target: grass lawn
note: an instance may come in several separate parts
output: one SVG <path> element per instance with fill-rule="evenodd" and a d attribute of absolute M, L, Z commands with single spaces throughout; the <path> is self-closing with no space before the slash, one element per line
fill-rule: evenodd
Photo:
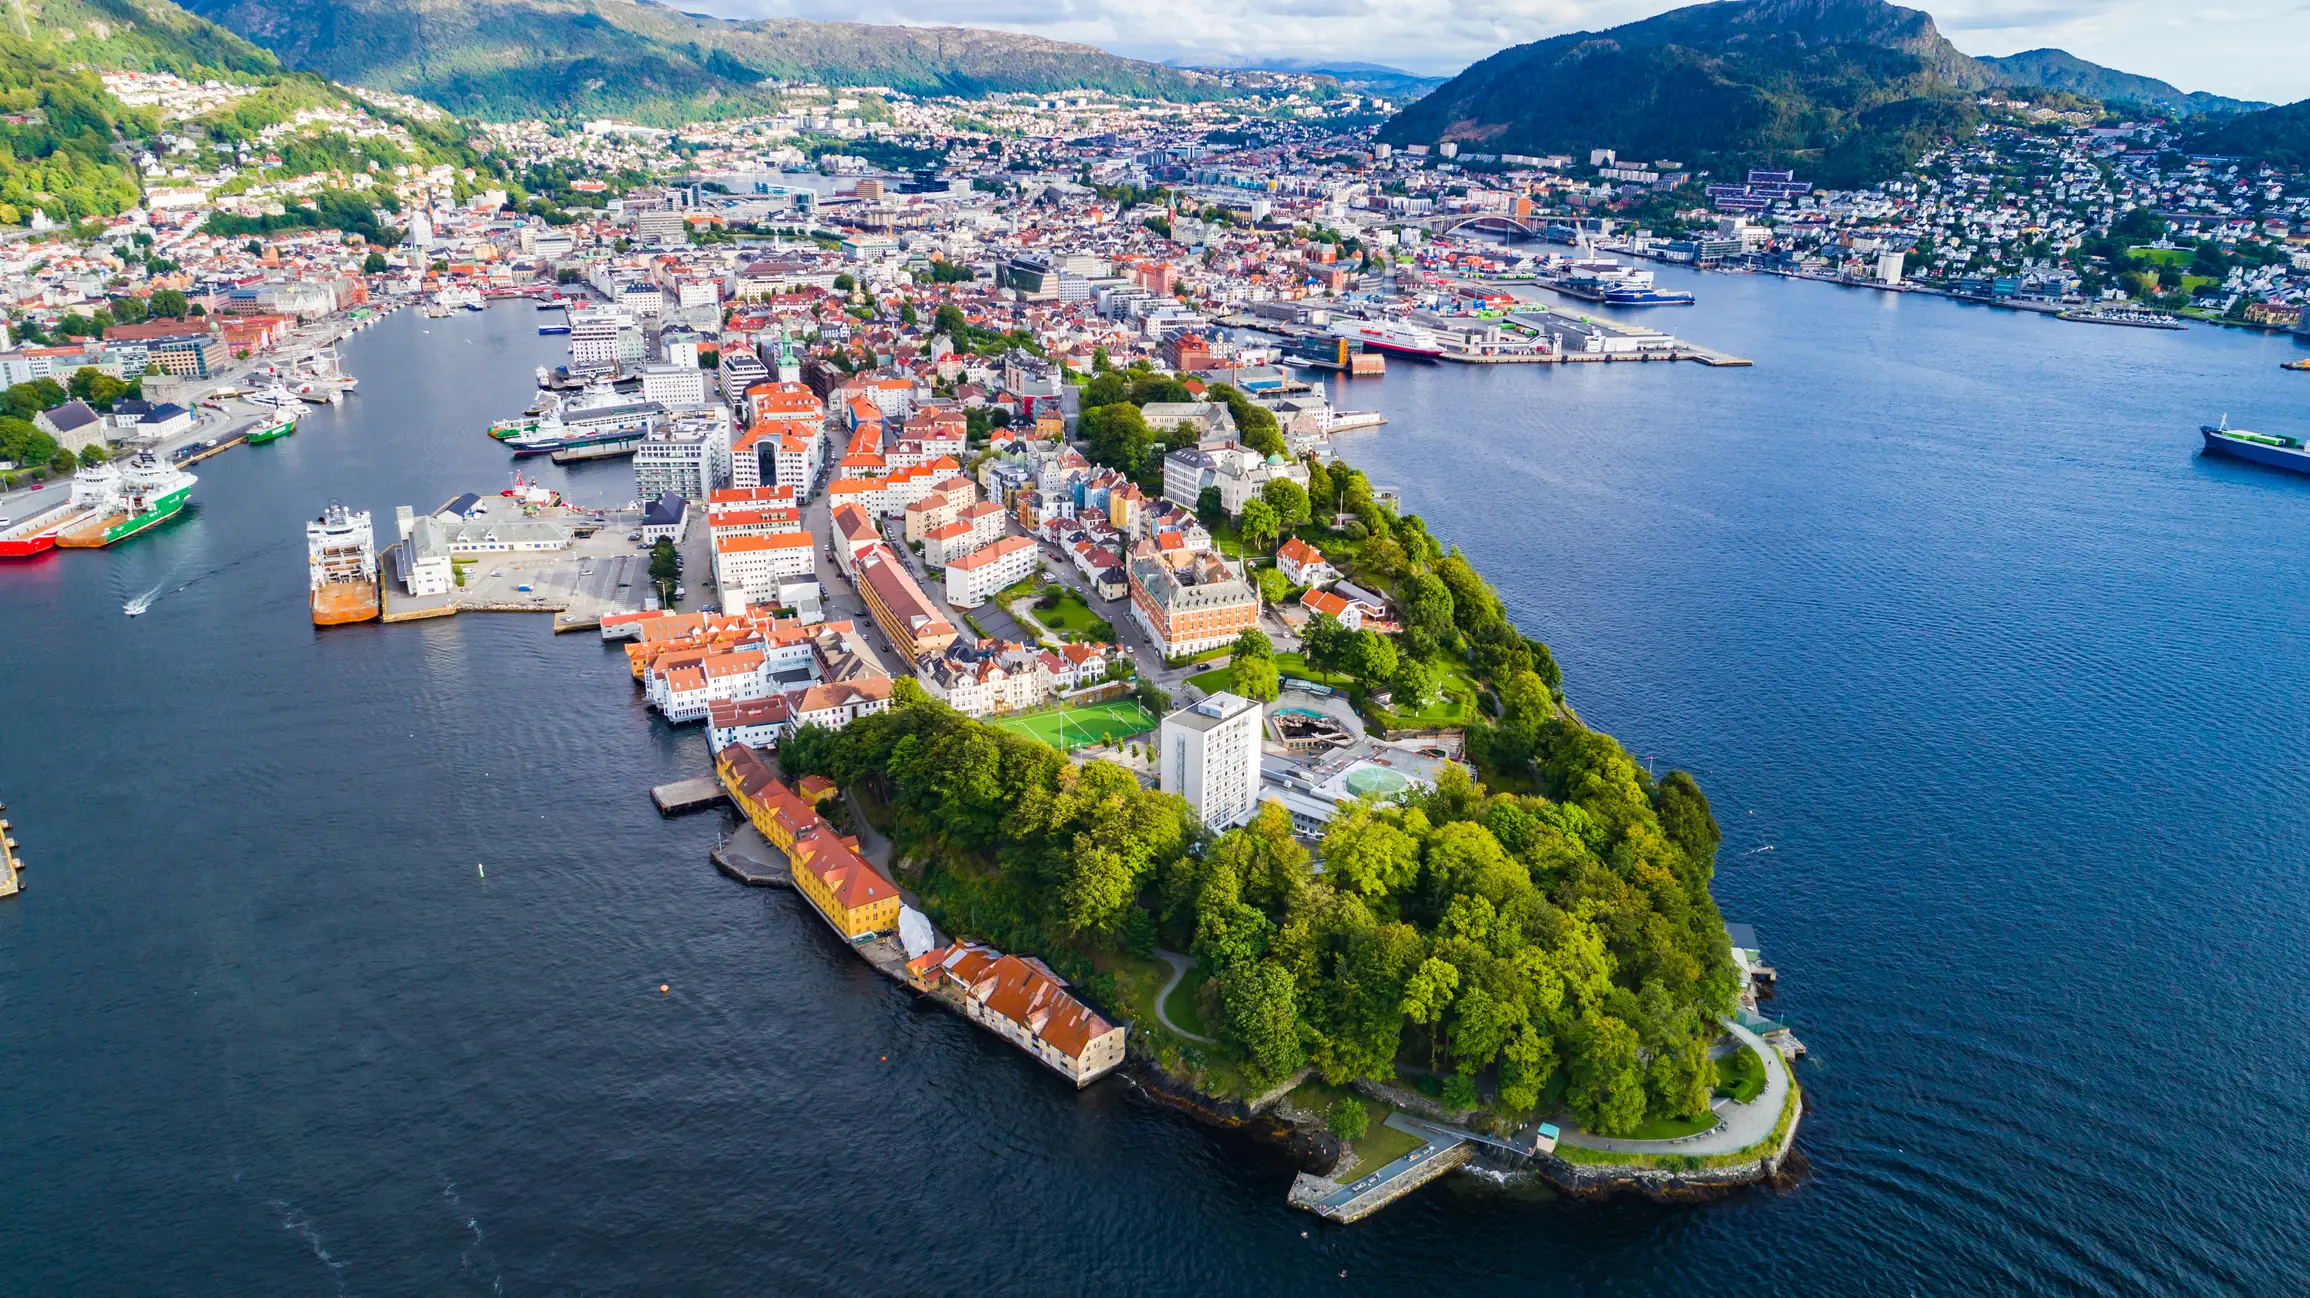
<path fill-rule="evenodd" d="M 1234 687 L 1234 670 L 1231 666 L 1197 673 L 1188 677 L 1186 681 L 1207 695 L 1225 691 L 1232 691 Z"/>
<path fill-rule="evenodd" d="M 1766 1085 L 1765 1067 L 1753 1049 L 1741 1043 L 1735 1053 L 1716 1061 L 1720 1079 L 1715 1094 L 1728 1097 L 1739 1103 L 1752 1102 Z"/>
<path fill-rule="evenodd" d="M 2195 249 L 2158 249 L 2146 247 L 2128 248 L 2128 256 L 2133 260 L 2159 266 L 2187 265 L 2194 261 Z"/>
<path fill-rule="evenodd" d="M 1278 652 L 1273 656 L 1280 676 L 1312 681 L 1345 690 L 1351 685 L 1350 678 L 1342 674 L 1320 671 L 1308 663 L 1302 654 L 1295 652 Z"/>
<path fill-rule="evenodd" d="M 1217 1034 L 1203 1023 L 1197 997 L 1208 979 L 1204 970 L 1199 966 L 1184 975 L 1178 985 L 1165 1000 L 1163 1007 L 1173 1023 L 1193 1034 L 1215 1038 Z"/>
<path fill-rule="evenodd" d="M 1302 1110 L 1314 1110 L 1327 1115 L 1339 1098 L 1347 1097 L 1362 1105 L 1366 1113 L 1367 1125 L 1365 1135 L 1349 1145 L 1355 1156 L 1346 1166 L 1339 1169 L 1338 1179 L 1345 1181 L 1370 1172 L 1411 1152 L 1423 1143 L 1418 1137 L 1385 1125 L 1385 1119 L 1394 1110 L 1388 1105 L 1342 1088 L 1333 1088 L 1312 1080 L 1295 1089 L 1291 1097 L 1293 1103 Z"/>
<path fill-rule="evenodd" d="M 1078 635 L 1087 635 L 1093 625 L 1102 619 L 1078 597 L 1070 593 L 1063 596 L 1053 608 L 1045 609 L 1030 604 L 1029 610 L 1033 618 L 1054 634 L 1072 633 Z"/>
<path fill-rule="evenodd" d="M 1101 950 L 1094 953 L 1093 962 L 1096 968 L 1115 977 L 1122 1004 L 1115 1009 L 1129 1014 L 1137 1025 L 1160 1025 L 1160 1019 L 1155 1012 L 1156 998 L 1170 974 L 1170 965 L 1153 957 L 1142 957 L 1123 952 Z"/>
<path fill-rule="evenodd" d="M 1061 710 L 993 719 L 991 725 L 1031 736 L 1067 752 L 1092 744 L 1113 742 L 1154 729 L 1157 720 L 1134 700 L 1117 701 Z"/>

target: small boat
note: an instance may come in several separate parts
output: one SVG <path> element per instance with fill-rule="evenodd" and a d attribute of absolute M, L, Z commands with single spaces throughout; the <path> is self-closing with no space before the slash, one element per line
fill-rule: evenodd
<path fill-rule="evenodd" d="M 2310 358 L 2281 363 L 2281 369 L 2310 372 Z"/>

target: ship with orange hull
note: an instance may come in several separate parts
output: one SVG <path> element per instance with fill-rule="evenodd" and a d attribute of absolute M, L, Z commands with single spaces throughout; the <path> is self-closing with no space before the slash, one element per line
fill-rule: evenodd
<path fill-rule="evenodd" d="M 381 597 L 371 515 L 364 511 L 356 512 L 333 500 L 319 518 L 307 524 L 311 615 L 315 625 L 338 625 L 368 621 L 381 615 Z"/>
<path fill-rule="evenodd" d="M 179 514 L 198 480 L 194 474 L 143 455 L 123 465 L 103 464 L 82 467 L 74 477 L 73 504 L 86 507 L 86 515 L 61 525 L 54 543 L 61 548 L 100 548 L 137 535 Z"/>

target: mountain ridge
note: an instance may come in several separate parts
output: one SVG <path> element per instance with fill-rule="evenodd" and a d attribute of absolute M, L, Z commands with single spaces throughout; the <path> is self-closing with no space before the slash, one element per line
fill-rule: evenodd
<path fill-rule="evenodd" d="M 2094 89 L 2133 104 L 2184 113 L 2248 110 L 2251 102 L 2179 90 L 2164 82 L 2108 69 L 2053 49 L 1985 60 L 1965 54 L 1941 34 L 1929 13 L 1878 0 L 1715 0 L 1597 32 L 1570 32 L 1504 50 L 1466 70 L 1383 125 L 1380 139 L 1398 145 L 1452 140 L 1497 152 L 1552 153 L 1611 147 L 1630 157 L 1669 159 L 1729 171 L 1745 165 L 1792 165 L 1822 183 L 1841 187 L 1872 183 L 1900 171 L 1940 139 L 1969 136 L 1982 115 L 1974 100 L 1987 90 L 2044 89 L 2100 98 Z"/>
<path fill-rule="evenodd" d="M 2009 84 L 2067 91 L 2100 100 L 2107 104 L 2127 104 L 2182 113 L 2190 116 L 2245 113 L 2274 107 L 2269 103 L 2237 99 L 2208 92 L 2185 92 L 2163 80 L 2108 68 L 2056 48 L 2039 48 L 2005 56 L 1977 56 L 1977 61 L 2005 75 Z"/>
<path fill-rule="evenodd" d="M 807 81 L 835 85 L 883 85 L 918 95 L 1092 89 L 1178 100 L 1218 97 L 1226 88 L 1210 74 L 1129 59 L 1091 47 L 1030 35 L 960 27 L 909 27 L 787 19 L 727 20 L 640 0 L 187 0 L 185 7 L 272 51 L 290 66 L 317 71 L 343 83 L 414 94 L 466 115 L 493 117 L 618 114 L 666 124 L 766 110 L 775 105 L 774 81 Z"/>

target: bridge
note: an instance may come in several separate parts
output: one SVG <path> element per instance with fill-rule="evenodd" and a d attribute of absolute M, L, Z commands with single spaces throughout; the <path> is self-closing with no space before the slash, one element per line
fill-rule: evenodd
<path fill-rule="evenodd" d="M 1443 235 L 1468 229 L 1520 238 L 1539 239 L 1544 237 L 1547 222 L 1536 220 L 1530 221 L 1498 213 L 1451 213 L 1425 217 L 1406 223 L 1416 225 L 1432 235 Z"/>

